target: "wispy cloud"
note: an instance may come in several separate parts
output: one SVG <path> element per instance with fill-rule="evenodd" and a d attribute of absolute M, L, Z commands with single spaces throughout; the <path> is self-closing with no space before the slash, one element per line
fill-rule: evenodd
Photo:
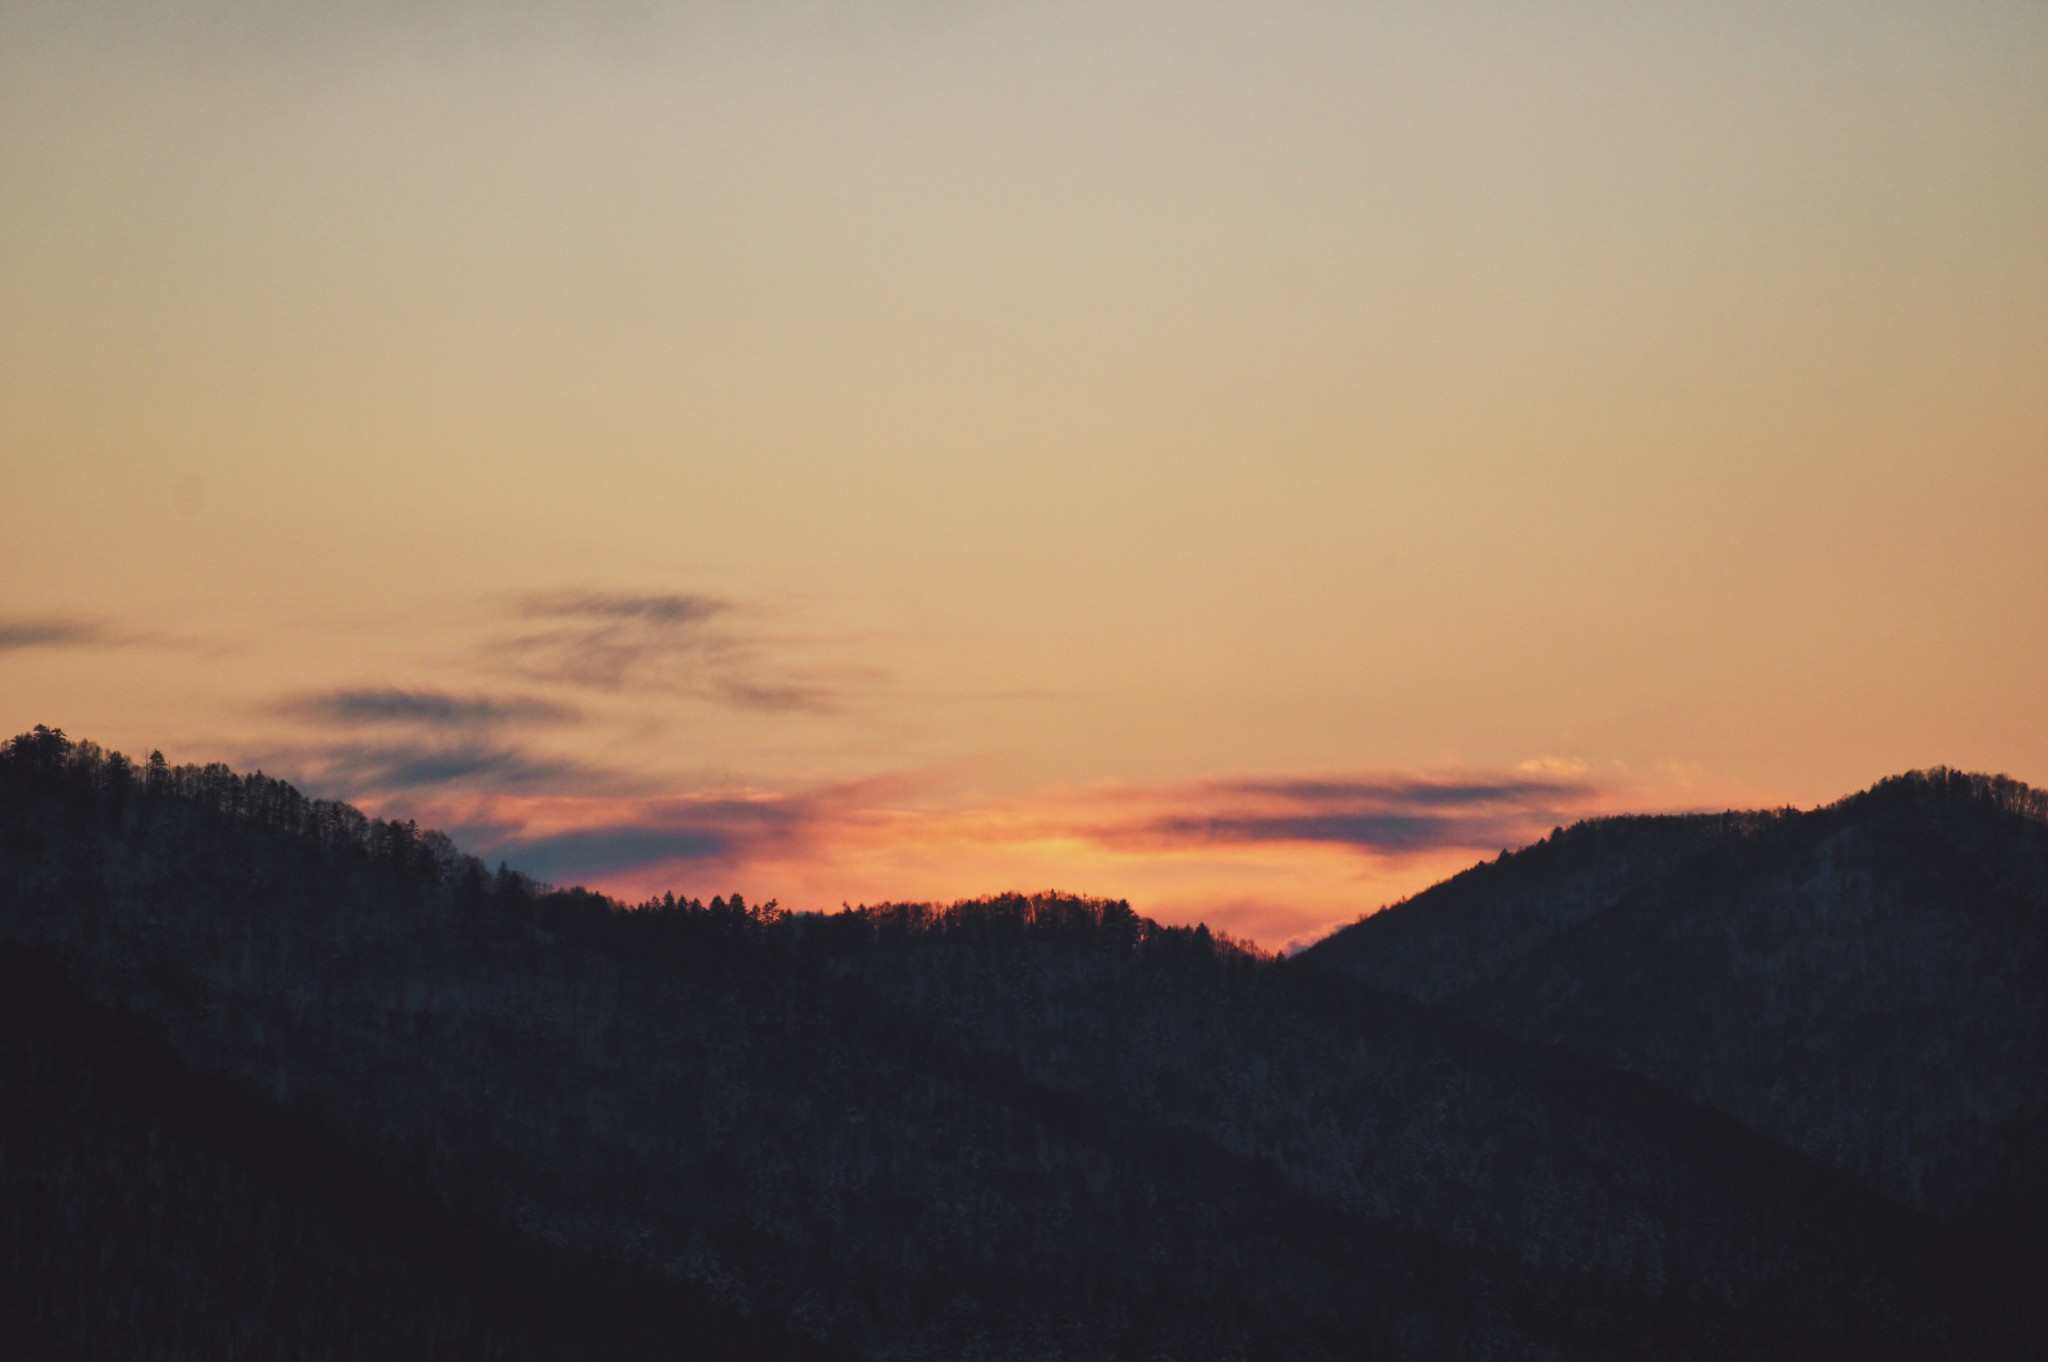
<path fill-rule="evenodd" d="M 926 776 L 904 773 L 790 790 L 728 785 L 672 794 L 632 794 L 596 781 L 573 793 L 446 789 L 388 802 L 429 824 L 443 827 L 482 854 L 557 883 L 654 884 L 672 873 L 692 877 L 709 870 L 742 878 L 773 866 L 779 876 L 794 867 L 829 880 L 840 856 L 905 851 L 964 840 L 955 811 L 902 809 L 902 801 L 928 786 Z M 840 884 L 833 898 L 866 890 Z"/>
<path fill-rule="evenodd" d="M 1526 776 L 1431 777 L 1408 775 L 1380 775 L 1348 778 L 1247 779 L 1210 782 L 1192 788 L 1226 797 L 1250 796 L 1306 805 L 1358 804 L 1420 808 L 1480 808 L 1524 804 L 1586 794 L 1593 788 L 1584 781 Z"/>
<path fill-rule="evenodd" d="M 528 872 L 550 880 L 605 876 L 636 868 L 679 861 L 738 866 L 770 856 L 786 856 L 819 836 L 832 819 L 824 800 L 801 796 L 683 798 L 648 801 L 622 819 L 540 835 L 517 835 L 501 840 L 493 851 Z"/>
<path fill-rule="evenodd" d="M 132 637 L 112 631 L 105 622 L 93 617 L 62 615 L 0 616 L 0 652 L 42 648 L 117 647 L 132 642 Z"/>
<path fill-rule="evenodd" d="M 699 595 L 628 595 L 592 592 L 555 592 L 525 598 L 516 603 L 513 614 L 525 623 L 488 645 L 518 673 L 540 680 L 607 690 L 645 687 L 674 688 L 701 675 L 727 646 L 706 626 L 731 608 L 726 602 Z"/>
<path fill-rule="evenodd" d="M 667 627 L 693 625 L 731 609 L 730 603 L 712 596 L 693 593 L 638 594 L 584 590 L 563 590 L 530 595 L 521 600 L 519 613 L 532 617 L 556 619 L 568 618 L 648 622 Z"/>
<path fill-rule="evenodd" d="M 267 707 L 293 730 L 252 755 L 285 770 L 315 789 L 370 802 L 419 801 L 421 796 L 632 798 L 648 788 L 647 773 L 596 765 L 583 754 L 601 747 L 617 754 L 622 723 L 647 732 L 649 715 L 681 698 L 749 711 L 826 711 L 866 675 L 855 670 L 791 665 L 787 655 L 809 650 L 811 640 L 771 638 L 750 627 L 746 608 L 702 593 L 650 593 L 565 589 L 489 600 L 480 619 L 472 608 L 458 627 L 465 636 L 455 657 L 423 663 L 467 682 L 342 685 L 281 696 Z M 699 855 L 738 844 L 727 832 L 657 822 L 536 851 L 582 864 L 673 849 L 675 855 Z"/>
<path fill-rule="evenodd" d="M 584 590 L 564 590 L 519 597 L 510 613 L 516 624 L 485 642 L 485 660 L 532 680 L 609 692 L 660 691 L 746 710 L 827 712 L 838 708 L 852 686 L 875 679 L 868 669 L 795 664 L 760 636 L 740 627 L 744 612 L 731 601 L 699 593 L 638 594 Z"/>
<path fill-rule="evenodd" d="M 425 742 L 331 742 L 270 753 L 269 763 L 289 771 L 295 779 L 321 792 L 354 798 L 453 788 L 513 792 L 603 787 L 616 781 L 614 774 L 582 762 L 535 753 L 517 745 L 480 739 Z"/>
<path fill-rule="evenodd" d="M 440 690 L 367 687 L 339 689 L 291 697 L 279 703 L 278 710 L 293 717 L 343 726 L 403 725 L 436 728 L 477 728 L 516 724 L 565 723 L 580 717 L 577 710 L 561 703 L 526 695 L 459 694 Z"/>
<path fill-rule="evenodd" d="M 1384 775 L 1212 781 L 1171 788 L 1127 792 L 1119 799 L 1142 810 L 1082 828 L 1083 836 L 1123 851 L 1189 849 L 1267 844 L 1331 845 L 1385 857 L 1511 845 L 1534 838 L 1559 822 L 1576 821 L 1594 803 L 1601 791 L 1584 779 L 1519 774 L 1452 776 Z"/>

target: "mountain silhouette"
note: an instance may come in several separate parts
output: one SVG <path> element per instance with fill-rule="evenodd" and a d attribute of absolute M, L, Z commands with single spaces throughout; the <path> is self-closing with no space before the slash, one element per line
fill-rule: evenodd
<path fill-rule="evenodd" d="M 1317 943 L 1299 961 L 1427 999 L 1449 1013 L 1639 1075 L 1827 1162 L 1882 1195 L 2038 1254 L 2048 1189 L 2041 1152 L 2048 1124 L 2048 798 L 2013 781 L 1940 770 L 1890 778 L 1870 790 L 1814 812 L 1606 820 L 1577 826 L 1499 862 L 1476 868 Z"/>
<path fill-rule="evenodd" d="M 1820 813 L 1595 822 L 1468 874 L 1360 924 L 1286 963 L 1206 930 L 1158 925 L 1120 903 L 1051 893 L 800 915 L 732 896 L 626 904 L 489 868 L 441 837 L 218 766 L 170 768 L 37 730 L 0 748 L 0 1298 L 0 1357 L 1418 1358 L 2033 1357 L 2044 1339 L 2024 1216 L 2039 1118 L 2041 797 L 2019 786 L 1945 774 L 1907 778 Z"/>

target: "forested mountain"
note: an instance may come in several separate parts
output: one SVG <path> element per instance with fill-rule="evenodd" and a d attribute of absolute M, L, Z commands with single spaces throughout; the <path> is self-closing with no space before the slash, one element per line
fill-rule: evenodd
<path fill-rule="evenodd" d="M 1560 832 L 1541 844 L 1468 872 L 1318 943 L 1300 961 L 1434 1001 L 1442 1011 L 1642 1076 L 1827 1162 L 1882 1195 L 2038 1256 L 2048 1244 L 2048 1144 L 2048 797 L 2010 780 L 1934 770 L 1893 779 L 1815 812 L 1601 820 Z"/>
<path fill-rule="evenodd" d="M 1926 1207 L 1742 1109 L 1586 1041 L 1546 955 L 1661 873 L 1745 848 L 1798 859 L 1778 817 L 1659 842 L 1662 870 L 1601 870 L 1598 825 L 1522 854 L 1568 867 L 1577 887 L 1547 897 L 1515 857 L 1483 872 L 1558 909 L 1508 946 L 1439 950 L 1473 978 L 1420 1000 L 1353 976 L 1359 928 L 1286 965 L 1205 931 L 1159 926 L 1120 903 L 1047 895 L 792 915 L 732 898 L 625 905 L 488 869 L 441 838 L 222 768 L 142 766 L 39 729 L 0 754 L 0 1357 L 1637 1358 L 2038 1357 L 2043 1337 L 2030 1275 Z M 1473 990 L 1513 976 L 1541 1025 L 1500 1026 Z M 1986 872 L 2038 923 L 2040 884 L 2014 859 Z M 2040 1100 L 2039 1070 L 2016 1078 L 2015 1110 Z M 1453 935 L 1495 930 L 1476 897 Z M 2018 1160 L 1979 1162 L 1977 1179 L 2019 1179 Z"/>

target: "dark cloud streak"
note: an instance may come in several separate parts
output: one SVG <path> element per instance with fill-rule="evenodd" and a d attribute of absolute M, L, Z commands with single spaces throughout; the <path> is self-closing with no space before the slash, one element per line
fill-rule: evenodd
<path fill-rule="evenodd" d="M 1468 780 L 1444 780 L 1414 777 L 1387 777 L 1367 779 L 1339 780 L 1319 779 L 1226 781 L 1207 787 L 1223 793 L 1262 796 L 1313 804 L 1360 802 L 1418 807 L 1464 807 L 1511 804 L 1584 795 L 1592 791 L 1585 782 L 1526 777 Z"/>
<path fill-rule="evenodd" d="M 1385 852 L 1410 853 L 1448 844 L 1462 844 L 1475 829 L 1474 825 L 1461 820 L 1392 813 L 1330 813 L 1289 817 L 1224 816 L 1166 818 L 1147 825 L 1144 830 L 1168 842 L 1224 843 L 1294 842 L 1339 844 Z"/>
<path fill-rule="evenodd" d="M 18 651 L 36 648 L 118 647 L 132 641 L 110 631 L 103 621 L 88 617 L 53 615 L 54 616 L 0 617 L 0 652 Z"/>
<path fill-rule="evenodd" d="M 559 834 L 530 841 L 503 845 L 491 855 L 542 881 L 557 883 L 674 860 L 730 860 L 735 846 L 714 833 L 627 826 Z"/>
<path fill-rule="evenodd" d="M 561 591 L 531 595 L 521 600 L 518 613 L 530 618 L 577 619 L 608 621 L 641 621 L 670 627 L 694 624 L 731 610 L 730 603 L 709 595 L 680 593 L 652 594 L 613 593 L 590 591 Z"/>
<path fill-rule="evenodd" d="M 580 717 L 575 708 L 530 696 L 463 695 L 434 690 L 391 688 L 352 688 L 295 697 L 279 704 L 280 711 L 295 717 L 341 725 L 415 725 L 440 728 L 471 728 L 510 724 L 570 722 Z"/>
<path fill-rule="evenodd" d="M 298 783 L 346 798 L 457 788 L 498 792 L 554 792 L 566 789 L 606 788 L 619 782 L 614 774 L 577 761 L 537 755 L 514 745 L 478 740 L 421 743 L 337 742 L 269 755 L 266 763 L 291 771 Z"/>
<path fill-rule="evenodd" d="M 813 835 L 820 826 L 831 822 L 831 814 L 814 797 L 786 797 L 770 799 L 694 799 L 665 801 L 644 809 L 638 818 L 534 837 L 496 840 L 490 855 L 547 880 L 617 873 L 669 861 L 701 861 L 733 865 L 772 849 L 785 850 Z"/>
<path fill-rule="evenodd" d="M 1174 850 L 1269 844 L 1333 845 L 1379 855 L 1402 856 L 1434 851 L 1511 845 L 1536 838 L 1550 827 L 1579 820 L 1601 791 L 1586 781 L 1504 775 L 1469 778 L 1390 776 L 1218 781 L 1147 796 L 1169 806 L 1170 812 L 1111 823 L 1086 834 L 1104 845 L 1128 849 Z"/>

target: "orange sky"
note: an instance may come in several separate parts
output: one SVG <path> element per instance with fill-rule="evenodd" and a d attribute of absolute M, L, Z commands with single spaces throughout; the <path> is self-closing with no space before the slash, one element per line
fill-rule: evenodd
<path fill-rule="evenodd" d="M 1906 767 L 1946 763 L 2048 782 L 2048 544 L 2048 10 L 2030 5 L 1614 6 L 841 4 L 414 6 L 25 2 L 0 18 L 0 717 L 186 760 L 229 759 L 434 823 L 553 878 L 820 905 L 1060 886 L 1284 944 L 1589 811 L 1823 801 Z"/>

